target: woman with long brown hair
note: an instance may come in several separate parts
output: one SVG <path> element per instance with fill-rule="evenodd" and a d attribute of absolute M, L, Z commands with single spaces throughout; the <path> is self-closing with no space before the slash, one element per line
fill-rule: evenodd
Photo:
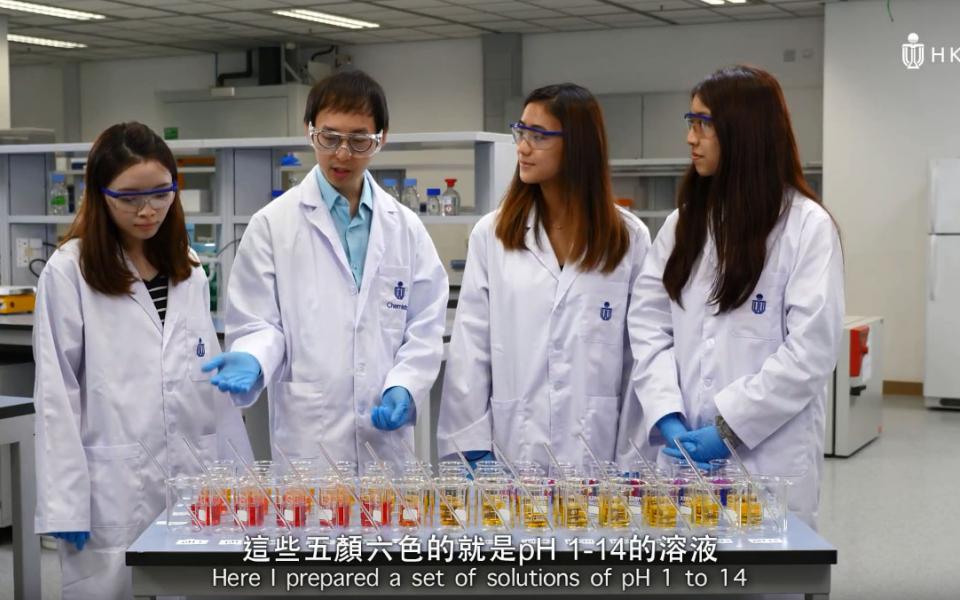
<path fill-rule="evenodd" d="M 512 125 L 519 164 L 500 209 L 482 218 L 472 232 L 447 362 L 438 433 L 439 454 L 448 455 L 455 452 L 454 441 L 475 460 L 489 453 L 495 440 L 511 460 L 530 460 L 549 465 L 543 443 L 549 443 L 560 459 L 579 466 L 591 464 L 576 434 L 583 433 L 603 460 L 613 460 L 620 409 L 632 359 L 624 329 L 630 290 L 650 243 L 648 230 L 635 216 L 617 207 L 612 196 L 605 131 L 601 109 L 589 91 L 572 83 L 537 88 L 526 98 L 521 121 Z"/>
<path fill-rule="evenodd" d="M 730 456 L 725 441 L 735 446 L 753 474 L 799 476 L 789 507 L 815 526 L 823 448 L 826 385 L 837 359 L 844 307 L 843 271 L 840 238 L 834 221 L 805 182 L 786 104 L 779 83 L 767 72 L 747 65 L 720 69 L 695 86 L 686 120 L 692 162 L 679 189 L 678 207 L 662 227 L 632 292 L 637 301 L 631 308 L 627 326 L 637 364 L 633 377 L 642 411 L 641 423 L 624 435 L 640 436 L 645 444 L 666 443 L 665 454 L 679 459 L 678 440 L 700 464 Z"/>
<path fill-rule="evenodd" d="M 99 136 L 90 151 L 85 174 L 85 197 L 79 214 L 64 241 L 47 262 L 39 278 L 34 328 L 37 488 L 36 531 L 59 537 L 63 598 L 132 598 L 130 571 L 125 565 L 125 550 L 165 506 L 163 477 L 143 448 L 155 456 L 171 476 L 200 472 L 181 438 L 189 439 L 206 459 L 231 458 L 227 438 L 249 456 L 249 444 L 238 408 L 210 385 L 200 365 L 220 350 L 210 315 L 208 280 L 189 244 L 177 186 L 177 164 L 171 151 L 159 136 L 139 122 L 111 126 Z"/>

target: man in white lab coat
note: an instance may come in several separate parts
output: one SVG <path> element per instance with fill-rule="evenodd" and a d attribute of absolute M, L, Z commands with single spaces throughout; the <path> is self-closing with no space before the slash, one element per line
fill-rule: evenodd
<path fill-rule="evenodd" d="M 335 459 L 361 464 L 371 459 L 363 443 L 370 442 L 381 457 L 399 462 L 408 459 L 393 436 L 401 435 L 412 444 L 414 424 L 440 368 L 449 279 L 420 218 L 380 188 L 365 167 L 386 140 L 388 117 L 384 91 L 370 76 L 354 70 L 333 75 L 315 85 L 308 98 L 304 122 L 319 164 L 301 182 L 253 216 L 240 243 L 229 281 L 226 332 L 230 351 L 204 368 L 220 370 L 211 381 L 243 407 L 254 402 L 264 386 L 268 386 L 272 448 L 282 450 L 289 458 L 321 456 L 321 441 Z"/>

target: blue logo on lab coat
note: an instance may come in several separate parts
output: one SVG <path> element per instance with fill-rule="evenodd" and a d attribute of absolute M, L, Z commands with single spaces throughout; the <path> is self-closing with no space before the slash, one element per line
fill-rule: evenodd
<path fill-rule="evenodd" d="M 610 306 L 610 302 L 604 302 L 603 306 L 600 311 L 600 316 L 603 321 L 608 321 L 612 318 L 613 310 Z"/>
<path fill-rule="evenodd" d="M 399 281 L 394 289 L 394 295 L 397 300 L 403 300 L 405 296 L 406 290 L 402 281 Z"/>
<path fill-rule="evenodd" d="M 198 343 L 196 347 L 196 353 L 197 357 L 201 357 L 201 358 L 205 356 L 205 347 L 202 338 L 198 338 Z"/>
<path fill-rule="evenodd" d="M 764 299 L 762 294 L 757 294 L 755 299 L 752 302 L 752 310 L 755 314 L 760 315 L 764 313 L 766 308 L 766 302 Z"/>

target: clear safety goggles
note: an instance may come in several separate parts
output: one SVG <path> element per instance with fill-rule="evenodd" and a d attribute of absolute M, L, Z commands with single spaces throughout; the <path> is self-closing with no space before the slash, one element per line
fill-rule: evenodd
<path fill-rule="evenodd" d="M 310 124 L 308 136 L 312 145 L 316 150 L 334 154 L 342 147 L 346 147 L 351 155 L 366 157 L 374 155 L 381 148 L 383 136 L 383 131 L 374 134 L 358 133 L 343 133 L 326 129 L 317 129 Z"/>
<path fill-rule="evenodd" d="M 100 189 L 104 195 L 111 199 L 116 208 L 125 212 L 138 213 L 148 204 L 153 210 L 160 210 L 169 206 L 174 200 L 178 188 L 177 183 L 174 182 L 168 186 L 146 190 L 126 190 L 118 191 L 104 187 Z"/>
<path fill-rule="evenodd" d="M 684 114 L 683 119 L 688 131 L 694 130 L 698 136 L 705 137 L 713 137 L 715 134 L 714 122 L 712 116 L 701 113 L 688 112 Z"/>
<path fill-rule="evenodd" d="M 510 123 L 511 131 L 515 142 L 518 146 L 524 139 L 533 149 L 541 149 L 549 146 L 552 140 L 563 135 L 563 131 L 552 131 L 528 126 L 520 122 Z"/>

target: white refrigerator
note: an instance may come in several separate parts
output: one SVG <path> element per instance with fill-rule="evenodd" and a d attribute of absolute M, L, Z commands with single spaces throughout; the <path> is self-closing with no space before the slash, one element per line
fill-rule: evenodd
<path fill-rule="evenodd" d="M 929 206 L 930 222 L 926 306 L 924 395 L 926 406 L 932 407 L 960 409 L 960 159 L 935 159 L 930 161 Z"/>

